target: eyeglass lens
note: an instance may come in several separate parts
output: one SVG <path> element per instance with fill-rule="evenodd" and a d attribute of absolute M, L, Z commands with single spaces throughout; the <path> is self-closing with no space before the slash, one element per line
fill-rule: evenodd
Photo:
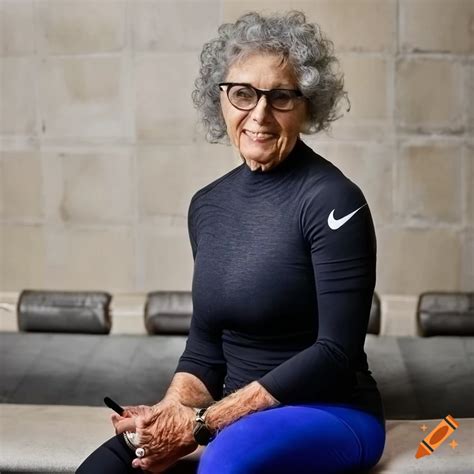
<path fill-rule="evenodd" d="M 244 85 L 231 85 L 227 91 L 229 100 L 238 109 L 249 110 L 253 108 L 257 105 L 260 95 L 254 88 Z M 274 108 L 280 110 L 289 110 L 293 109 L 296 96 L 295 91 L 282 89 L 274 89 L 270 91 L 265 91 L 265 94 L 270 105 Z"/>

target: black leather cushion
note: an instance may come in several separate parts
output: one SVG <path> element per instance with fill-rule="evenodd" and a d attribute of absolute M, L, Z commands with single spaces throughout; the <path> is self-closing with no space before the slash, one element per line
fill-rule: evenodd
<path fill-rule="evenodd" d="M 148 294 L 145 309 L 145 324 L 146 330 L 150 334 L 188 335 L 192 313 L 192 297 L 190 292 L 182 291 L 156 291 Z M 379 334 L 381 322 L 381 306 L 379 297 L 374 291 L 367 332 L 373 334 Z"/>
<path fill-rule="evenodd" d="M 46 291 L 32 290 L 24 290 L 20 296 L 17 309 L 19 331 L 55 332 L 99 334 L 109 334 L 111 327 L 110 304 L 112 297 L 109 293 L 103 292 Z"/>
<path fill-rule="evenodd" d="M 455 336 L 474 336 L 474 292 L 427 292 L 420 295 L 418 303 L 417 318 L 419 334 L 422 336 L 434 336 L 438 335 Z"/>
<path fill-rule="evenodd" d="M 191 318 L 193 309 L 191 293 L 184 291 L 157 291 L 148 293 L 145 308 L 145 326 L 148 333 L 153 334 L 186 335 L 189 333 Z"/>
<path fill-rule="evenodd" d="M 374 292 L 372 302 L 369 319 L 367 333 L 379 335 L 380 334 L 381 318 L 381 306 L 380 299 L 377 293 Z"/>

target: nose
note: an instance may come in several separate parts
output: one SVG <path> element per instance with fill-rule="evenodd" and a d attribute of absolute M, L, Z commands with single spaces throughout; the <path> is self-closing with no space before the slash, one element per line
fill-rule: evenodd
<path fill-rule="evenodd" d="M 265 96 L 261 96 L 256 105 L 254 109 L 252 109 L 252 119 L 259 124 L 268 121 L 269 117 L 271 114 L 271 108 L 267 101 L 267 99 Z"/>

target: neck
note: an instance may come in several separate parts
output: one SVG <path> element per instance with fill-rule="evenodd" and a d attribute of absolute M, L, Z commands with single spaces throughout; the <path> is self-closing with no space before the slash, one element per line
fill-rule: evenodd
<path fill-rule="evenodd" d="M 241 157 L 246 164 L 251 170 L 252 171 L 261 171 L 263 172 L 268 171 L 276 166 L 284 160 L 276 161 L 278 162 L 273 161 L 270 163 L 260 163 L 254 160 L 252 160 L 246 159 L 242 154 Z"/>
<path fill-rule="evenodd" d="M 268 163 L 262 163 L 255 160 L 250 159 L 246 158 L 241 152 L 239 155 L 241 159 L 248 167 L 252 172 L 259 171 L 263 172 L 267 172 L 275 168 L 285 161 L 297 145 L 299 138 L 294 145 L 293 149 L 284 157 L 278 160 L 273 160 Z M 237 149 L 235 149 L 237 153 L 239 153 Z"/>

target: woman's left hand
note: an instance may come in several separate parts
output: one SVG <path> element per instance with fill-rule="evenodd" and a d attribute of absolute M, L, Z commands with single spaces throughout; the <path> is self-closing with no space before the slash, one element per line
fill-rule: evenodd
<path fill-rule="evenodd" d="M 194 439 L 193 432 L 195 413 L 194 409 L 183 405 L 177 401 L 165 399 L 153 406 L 149 414 L 136 418 L 136 430 L 139 446 L 145 450 L 145 457 L 133 459 L 132 466 L 154 473 L 163 472 L 180 458 L 192 452 L 198 447 Z"/>

